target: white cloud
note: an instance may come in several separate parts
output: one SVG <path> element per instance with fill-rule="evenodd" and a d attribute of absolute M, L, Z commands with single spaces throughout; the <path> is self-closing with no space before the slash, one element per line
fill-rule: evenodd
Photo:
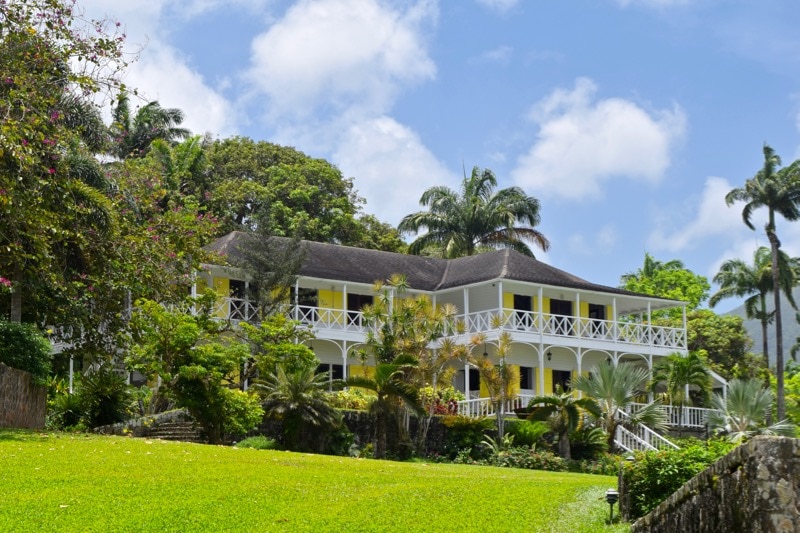
<path fill-rule="evenodd" d="M 435 77 L 436 69 L 426 50 L 422 29 L 426 23 L 434 21 L 437 15 L 435 3 L 423 0 L 414 4 L 404 11 L 394 10 L 374 0 L 302 0 L 289 9 L 283 18 L 252 41 L 252 66 L 246 77 L 256 88 L 269 96 L 271 113 L 275 115 L 306 115 L 318 109 L 338 111 L 358 107 L 380 114 L 392 104 L 399 88 Z"/>
<path fill-rule="evenodd" d="M 340 143 L 332 159 L 340 168 L 345 176 L 356 176 L 355 186 L 359 193 L 368 200 L 365 212 L 374 213 L 381 219 L 396 225 L 403 216 L 419 210 L 419 198 L 424 190 L 434 185 L 445 185 L 454 186 L 459 179 L 450 173 L 423 144 L 415 132 L 386 115 L 374 119 L 352 124 L 343 132 Z"/>
<path fill-rule="evenodd" d="M 129 66 L 124 76 L 126 85 L 131 89 L 136 89 L 142 97 L 142 102 L 132 99 L 132 107 L 156 99 L 164 107 L 181 109 L 185 114 L 184 125 L 198 135 L 208 131 L 221 135 L 229 135 L 236 132 L 236 114 L 231 103 L 215 88 L 211 87 L 198 71 L 190 67 L 186 58 L 174 48 L 167 44 L 163 38 L 170 28 L 160 26 L 165 10 L 172 5 L 167 0 L 131 1 L 121 3 L 116 0 L 84 0 L 82 4 L 89 18 L 112 18 L 120 21 L 126 33 L 126 49 L 132 53 L 141 50 L 138 59 Z M 189 7 L 196 12 L 211 6 L 211 0 L 195 0 Z M 253 5 L 262 0 L 240 0 Z"/>
<path fill-rule="evenodd" d="M 655 183 L 659 181 L 670 164 L 670 150 L 683 137 L 686 127 L 686 119 L 682 110 L 676 104 L 672 109 L 648 112 L 633 102 L 619 98 L 595 101 L 596 85 L 589 79 L 579 78 L 573 90 L 557 89 L 533 107 L 529 117 L 539 126 L 538 138 L 529 150 L 519 158 L 511 176 L 518 185 L 542 194 L 574 199 L 583 199 L 600 195 L 602 181 L 620 177 Z"/>
<path fill-rule="evenodd" d="M 519 0 L 477 0 L 477 3 L 482 5 L 490 9 L 495 10 L 501 12 L 506 12 L 508 11 L 517 5 Z"/>
<path fill-rule="evenodd" d="M 675 227 L 675 220 L 681 220 L 681 216 L 673 211 L 667 214 L 667 219 L 663 221 L 662 225 L 654 230 L 648 238 L 648 245 L 654 249 L 675 252 L 684 251 L 695 246 L 705 238 L 724 236 L 728 239 L 733 239 L 738 235 L 742 235 L 744 226 L 741 215 L 741 205 L 737 203 L 729 207 L 725 201 L 725 196 L 734 188 L 727 180 L 717 177 L 709 177 L 706 181 L 702 194 L 694 201 L 689 201 L 688 205 L 684 206 L 686 212 L 697 215 L 684 225 Z M 668 223 L 674 227 L 669 230 L 663 227 Z M 756 211 L 754 219 L 754 223 L 760 215 Z"/>
<path fill-rule="evenodd" d="M 513 52 L 513 47 L 503 45 L 484 52 L 470 61 L 474 63 L 497 63 L 505 65 L 509 63 Z"/>

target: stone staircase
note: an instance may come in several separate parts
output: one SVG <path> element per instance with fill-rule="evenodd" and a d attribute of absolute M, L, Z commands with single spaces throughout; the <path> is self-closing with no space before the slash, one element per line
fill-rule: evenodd
<path fill-rule="evenodd" d="M 166 422 L 154 424 L 146 432 L 146 437 L 154 439 L 189 442 L 202 443 L 206 441 L 205 437 L 201 429 L 191 422 L 178 421 Z"/>

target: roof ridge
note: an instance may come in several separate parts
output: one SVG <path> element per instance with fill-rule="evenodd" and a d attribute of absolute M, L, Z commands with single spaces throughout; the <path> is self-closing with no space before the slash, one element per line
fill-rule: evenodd
<path fill-rule="evenodd" d="M 433 290 L 439 290 L 448 278 L 449 271 L 452 264 L 452 259 L 448 258 L 445 261 L 445 267 L 442 273 L 442 275 L 439 281 Z"/>
<path fill-rule="evenodd" d="M 501 270 L 499 277 L 504 280 L 508 274 L 509 270 L 508 264 L 509 262 L 511 248 L 504 248 L 503 252 L 504 258 Z"/>

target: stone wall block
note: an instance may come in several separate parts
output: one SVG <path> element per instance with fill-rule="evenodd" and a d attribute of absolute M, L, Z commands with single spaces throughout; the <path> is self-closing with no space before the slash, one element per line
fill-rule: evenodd
<path fill-rule="evenodd" d="M 12 368 L 0 363 L 0 427 L 35 429 L 43 429 L 45 424 L 46 402 L 46 390 L 44 386 L 35 384 L 32 376 L 29 372 Z"/>

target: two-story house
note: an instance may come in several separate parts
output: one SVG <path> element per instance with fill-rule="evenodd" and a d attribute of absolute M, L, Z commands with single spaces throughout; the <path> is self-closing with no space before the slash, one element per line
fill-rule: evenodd
<path fill-rule="evenodd" d="M 658 359 L 675 352 L 686 353 L 685 303 L 595 284 L 509 249 L 449 260 L 303 241 L 308 250 L 294 288 L 288 311 L 290 316 L 311 328 L 316 336 L 311 348 L 334 380 L 365 371 L 360 360 L 352 355 L 365 341 L 366 329 L 360 309 L 373 302 L 373 282 L 389 279 L 394 273 L 406 275 L 411 295 L 425 294 L 436 304 L 453 304 L 466 327 L 465 335 L 485 333 L 486 344 L 478 348 L 491 359 L 500 331 L 510 331 L 514 340 L 507 362 L 519 367 L 521 398 L 554 392 L 556 384 L 568 385 L 571 378 L 606 360 L 635 362 L 651 369 Z M 210 265 L 197 277 L 198 285 L 214 287 L 220 296 L 220 316 L 234 320 L 258 321 L 255 305 L 248 299 L 249 283 L 244 274 L 233 268 Z M 465 393 L 468 413 L 480 408 L 481 387 L 477 370 L 465 364 L 455 372 L 454 386 Z M 651 312 L 671 308 L 684 309 L 683 325 L 675 328 L 651 325 Z M 235 259 L 243 234 L 234 232 L 215 241 L 209 249 Z"/>

